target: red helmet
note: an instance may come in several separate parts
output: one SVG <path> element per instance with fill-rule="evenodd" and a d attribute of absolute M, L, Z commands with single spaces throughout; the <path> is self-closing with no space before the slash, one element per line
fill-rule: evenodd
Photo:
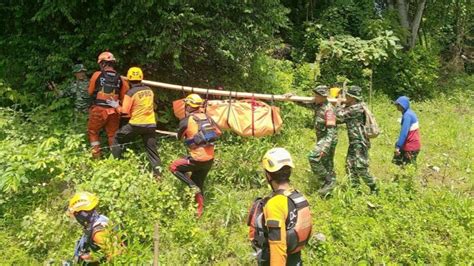
<path fill-rule="evenodd" d="M 99 64 L 103 61 L 106 61 L 115 62 L 116 60 L 113 54 L 107 51 L 106 52 L 102 52 L 98 57 L 98 59 L 97 63 Z"/>

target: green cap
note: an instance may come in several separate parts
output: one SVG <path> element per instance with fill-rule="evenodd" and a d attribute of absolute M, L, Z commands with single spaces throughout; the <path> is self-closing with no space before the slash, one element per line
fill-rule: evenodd
<path fill-rule="evenodd" d="M 318 94 L 324 97 L 327 97 L 328 95 L 328 87 L 324 85 L 320 85 L 313 88 L 313 92 Z"/>
<path fill-rule="evenodd" d="M 362 91 L 361 87 L 357 86 L 350 86 L 347 91 L 346 94 L 356 99 L 361 100 Z"/>
<path fill-rule="evenodd" d="M 84 72 L 88 70 L 84 67 L 84 65 L 82 64 L 75 64 L 73 68 L 73 72 L 72 70 L 73 73 Z"/>

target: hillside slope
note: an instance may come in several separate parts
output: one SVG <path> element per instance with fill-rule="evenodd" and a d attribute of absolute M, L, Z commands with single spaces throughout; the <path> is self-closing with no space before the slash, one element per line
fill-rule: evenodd
<path fill-rule="evenodd" d="M 216 163 L 207 181 L 206 204 L 205 215 L 199 220 L 195 220 L 192 193 L 165 169 L 164 180 L 157 184 L 145 168 L 146 160 L 140 142 L 131 144 L 126 160 L 118 161 L 110 157 L 99 161 L 89 159 L 84 124 L 73 122 L 70 109 L 57 112 L 40 111 L 27 113 L 0 108 L 0 153 L 1 161 L 0 186 L 3 190 L 0 196 L 0 243 L 4 250 L 0 256 L 0 260 L 8 264 L 40 264 L 44 262 L 57 262 L 71 258 L 75 241 L 80 234 L 80 227 L 64 214 L 64 207 L 75 190 L 86 190 L 99 194 L 101 208 L 114 222 L 123 226 L 124 237 L 128 238 L 128 250 L 116 260 L 121 263 L 147 263 L 152 261 L 153 226 L 158 220 L 160 227 L 160 260 L 162 265 L 203 264 L 234 265 L 253 265 L 252 250 L 247 240 L 246 214 L 254 197 L 266 195 L 270 191 L 264 181 L 259 159 L 267 149 L 276 146 L 286 147 L 293 155 L 297 165 L 291 183 L 306 195 L 311 205 L 314 222 L 313 232 L 325 234 L 325 242 L 313 237 L 303 253 L 303 260 L 309 265 L 319 264 L 394 263 L 466 264 L 474 262 L 474 242 L 471 236 L 473 230 L 473 202 L 474 114 L 472 99 L 459 94 L 450 98 L 440 98 L 412 105 L 420 120 L 423 149 L 419 157 L 419 169 L 401 170 L 391 164 L 393 145 L 398 133 L 400 115 L 386 97 L 376 97 L 373 109 L 384 133 L 372 142 L 370 170 L 377 178 L 381 188 L 380 196 L 368 195 L 366 186 L 361 196 L 349 189 L 344 174 L 344 163 L 347 146 L 346 130 L 340 126 L 336 160 L 338 185 L 333 197 L 323 201 L 317 196 L 316 187 L 306 157 L 314 144 L 315 135 L 312 126 L 312 112 L 287 102 L 281 105 L 285 124 L 282 133 L 276 136 L 258 139 L 241 137 L 228 133 L 217 146 Z M 160 152 L 165 167 L 185 151 L 181 142 L 165 137 L 160 139 Z"/>

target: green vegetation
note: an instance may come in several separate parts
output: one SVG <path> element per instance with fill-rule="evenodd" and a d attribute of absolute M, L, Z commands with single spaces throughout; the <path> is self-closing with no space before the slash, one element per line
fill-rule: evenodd
<path fill-rule="evenodd" d="M 314 133 L 311 127 L 312 112 L 286 102 L 283 106 L 285 128 L 280 135 L 262 139 L 242 138 L 227 133 L 218 145 L 217 162 L 208 179 L 205 215 L 199 220 L 195 220 L 192 193 L 169 173 L 165 172 L 164 181 L 157 184 L 145 167 L 147 161 L 138 145 L 121 162 L 110 158 L 99 161 L 91 160 L 85 142 L 84 127 L 64 118 L 69 109 L 46 116 L 44 113 L 23 113 L 9 109 L 1 109 L 1 136 L 2 176 L 0 204 L 3 246 L 9 251 L 2 254 L 2 260 L 13 263 L 37 262 L 70 258 L 74 243 L 80 233 L 80 227 L 64 214 L 64 206 L 74 190 L 89 190 L 101 196 L 101 208 L 114 222 L 123 226 L 129 243 L 128 251 L 117 259 L 121 263 L 151 262 L 152 258 L 152 236 L 154 222 L 160 223 L 160 262 L 168 264 L 201 263 L 236 264 L 252 264 L 251 249 L 247 240 L 246 214 L 251 201 L 257 196 L 269 193 L 261 172 L 259 159 L 269 147 L 284 146 L 293 153 L 298 166 L 291 182 L 307 195 L 312 206 L 315 233 L 321 232 L 328 238 L 323 243 L 313 238 L 304 254 L 305 262 L 334 264 L 363 262 L 374 263 L 439 263 L 454 264 L 472 262 L 473 243 L 469 233 L 473 230 L 472 173 L 473 121 L 472 100 L 460 92 L 451 96 L 413 104 L 420 117 L 424 148 L 419 159 L 419 169 L 402 171 L 390 163 L 393 143 L 399 130 L 398 113 L 386 97 L 378 97 L 374 103 L 374 111 L 384 132 L 373 143 L 371 151 L 371 170 L 381 184 L 381 196 L 357 195 L 348 188 L 343 168 L 347 142 L 344 129 L 340 129 L 340 138 L 336 158 L 339 185 L 334 196 L 328 200 L 320 200 L 315 191 L 306 156 L 314 144 Z M 164 137 L 160 142 L 160 150 L 165 166 L 184 151 L 181 143 Z M 433 170 L 433 166 L 440 167 L 439 171 Z"/>
<path fill-rule="evenodd" d="M 302 254 L 306 264 L 470 264 L 474 263 L 473 218 L 474 155 L 473 66 L 473 3 L 466 0 L 414 1 L 396 0 L 325 1 L 321 0 L 207 1 L 148 1 L 75 1 L 35 1 L 27 5 L 22 1 L 0 2 L 0 116 L 0 265 L 26 265 L 57 264 L 72 257 L 73 247 L 81 232 L 80 226 L 64 214 L 67 199 L 77 190 L 88 190 L 100 196 L 100 209 L 119 227 L 128 244 L 125 252 L 116 259 L 119 264 L 144 264 L 153 261 L 153 226 L 158 222 L 160 230 L 160 262 L 164 265 L 254 265 L 252 250 L 247 240 L 246 215 L 252 200 L 269 192 L 260 168 L 260 158 L 270 147 L 283 146 L 293 154 L 297 166 L 291 183 L 306 195 L 312 207 L 315 233 L 323 233 L 326 239 L 313 237 Z M 217 146 L 216 163 L 207 180 L 205 214 L 196 221 L 193 194 L 166 169 L 170 162 L 185 152 L 182 142 L 166 137 L 160 138 L 159 143 L 164 170 L 163 182 L 157 183 L 149 172 L 141 143 L 131 143 L 123 161 L 114 160 L 111 155 L 100 161 L 90 159 L 85 118 L 74 115 L 72 99 L 58 98 L 58 90 L 66 89 L 72 77 L 71 65 L 83 62 L 91 74 L 97 67 L 96 56 L 107 48 L 118 58 L 117 67 L 123 74 L 132 64 L 144 68 L 146 79 L 203 87 L 223 85 L 225 89 L 280 94 L 290 92 L 300 95 L 311 95 L 310 89 L 321 83 L 345 82 L 363 87 L 365 96 L 373 88 L 372 108 L 384 133 L 372 141 L 370 169 L 380 184 L 380 196 L 368 195 L 366 186 L 361 196 L 350 189 L 344 170 L 347 141 L 345 129 L 340 126 L 336 160 L 338 185 L 333 196 L 326 200 L 319 199 L 306 156 L 314 145 L 313 112 L 291 103 L 274 103 L 281 107 L 285 126 L 279 135 L 263 138 L 242 138 L 226 132 Z M 393 148 L 399 129 L 399 113 L 391 104 L 391 99 L 404 93 L 414 99 L 413 108 L 419 116 L 423 148 L 419 157 L 419 167 L 402 170 L 391 163 Z M 172 101 L 182 94 L 156 89 L 159 127 L 171 130 L 178 124 L 170 109 Z"/>

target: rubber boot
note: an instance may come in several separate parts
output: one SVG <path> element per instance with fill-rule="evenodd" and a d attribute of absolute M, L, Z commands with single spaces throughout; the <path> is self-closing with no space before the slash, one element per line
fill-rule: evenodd
<path fill-rule="evenodd" d="M 195 196 L 195 200 L 198 205 L 197 209 L 197 213 L 196 214 L 197 218 L 200 218 L 203 212 L 204 204 L 204 198 L 202 194 L 203 193 L 196 193 Z"/>

